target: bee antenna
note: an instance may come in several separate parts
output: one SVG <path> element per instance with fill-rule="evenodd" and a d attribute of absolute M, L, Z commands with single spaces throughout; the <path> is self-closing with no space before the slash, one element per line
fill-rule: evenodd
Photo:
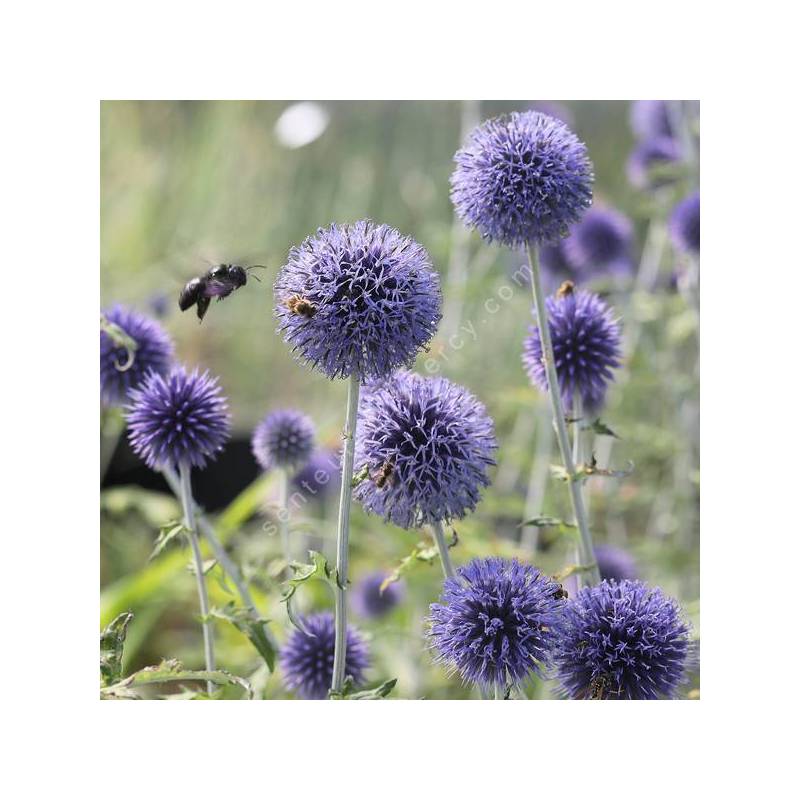
<path fill-rule="evenodd" d="M 248 271 L 255 269 L 267 269 L 267 267 L 263 265 L 251 265 L 246 268 L 246 271 L 250 272 Z"/>

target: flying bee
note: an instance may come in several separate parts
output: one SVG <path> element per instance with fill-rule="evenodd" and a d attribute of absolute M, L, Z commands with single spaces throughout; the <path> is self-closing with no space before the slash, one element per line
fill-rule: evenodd
<path fill-rule="evenodd" d="M 211 267 L 204 275 L 194 278 L 187 282 L 180 294 L 178 304 L 181 311 L 185 311 L 196 304 L 198 317 L 201 323 L 214 296 L 219 301 L 227 297 L 237 289 L 246 285 L 249 272 L 254 269 L 265 269 L 264 265 L 255 265 L 248 267 L 231 264 L 219 264 Z M 252 277 L 260 281 L 254 274 Z"/>
<path fill-rule="evenodd" d="M 394 473 L 394 466 L 392 462 L 387 460 L 376 472 L 371 475 L 372 480 L 378 489 L 383 489 L 387 484 L 391 483 Z"/>
<path fill-rule="evenodd" d="M 286 305 L 291 313 L 310 319 L 317 313 L 317 307 L 312 303 L 299 295 L 295 294 L 288 298 Z"/>

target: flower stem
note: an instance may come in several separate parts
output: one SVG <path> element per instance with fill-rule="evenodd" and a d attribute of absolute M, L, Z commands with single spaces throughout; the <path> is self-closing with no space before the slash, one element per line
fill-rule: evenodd
<path fill-rule="evenodd" d="M 537 246 L 532 242 L 528 242 L 527 249 L 531 273 L 531 282 L 534 304 L 537 316 L 547 379 L 556 435 L 562 459 L 567 476 L 573 509 L 580 536 L 579 543 L 579 566 L 587 567 L 594 564 L 594 551 L 580 483 L 576 477 L 576 470 L 570 447 L 554 356 L 544 295 L 542 288 Z M 589 585 L 599 583 L 600 577 L 596 564 L 584 573 L 587 577 Z"/>
<path fill-rule="evenodd" d="M 201 613 L 206 669 L 210 672 L 215 670 L 213 631 L 209 617 L 209 605 L 203 570 L 203 563 L 195 524 L 194 503 L 191 490 L 191 471 L 189 466 L 182 463 L 179 467 L 181 498 L 184 516 L 184 525 L 187 529 L 194 558 L 196 579 Z M 212 694 L 214 690 L 214 683 L 209 681 L 207 685 L 208 693 Z"/>
<path fill-rule="evenodd" d="M 258 617 L 259 613 L 245 581 L 237 565 L 229 555 L 217 537 L 212 525 L 202 514 L 202 510 L 195 502 L 194 509 L 197 526 L 208 543 L 215 557 L 234 584 L 242 602 L 254 616 Z M 166 480 L 176 497 L 181 498 L 181 486 L 179 476 L 168 466 L 162 471 Z M 263 634 L 277 652 L 278 643 L 268 625 L 264 622 L 262 626 Z"/>
<path fill-rule="evenodd" d="M 441 522 L 435 521 L 431 526 L 440 556 L 443 572 L 446 579 L 455 577 L 455 571 L 449 553 L 449 549 L 445 540 L 443 528 Z"/>
<path fill-rule="evenodd" d="M 343 430 L 343 456 L 339 514 L 338 518 L 335 605 L 335 640 L 333 673 L 331 690 L 339 693 L 344 685 L 346 656 L 346 591 L 348 571 L 350 509 L 351 505 L 354 449 L 360 385 L 359 374 L 354 373 L 349 377 L 346 421 Z"/>

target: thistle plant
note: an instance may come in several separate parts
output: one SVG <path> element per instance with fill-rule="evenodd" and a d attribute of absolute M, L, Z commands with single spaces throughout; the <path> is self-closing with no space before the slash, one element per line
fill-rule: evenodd
<path fill-rule="evenodd" d="M 597 207 L 589 210 L 579 222 L 572 226 L 569 236 L 562 241 L 566 259 L 578 280 L 585 281 L 602 276 L 620 276 L 629 275 L 633 270 L 632 248 L 633 242 L 633 224 L 627 216 L 614 209 L 602 207 Z"/>
<path fill-rule="evenodd" d="M 531 273 L 531 284 L 536 317 L 540 322 L 543 364 L 559 446 L 580 536 L 580 567 L 588 572 L 590 581 L 596 582 L 600 578 L 593 557 L 592 540 L 580 484 L 571 450 L 548 321 L 538 256 L 539 245 L 556 242 L 582 217 L 592 200 L 593 171 L 585 145 L 561 122 L 535 111 L 486 121 L 474 131 L 466 144 L 455 156 L 456 168 L 451 178 L 451 198 L 465 225 L 476 229 L 488 241 L 496 240 L 511 247 L 524 245 L 527 249 Z"/>
<path fill-rule="evenodd" d="M 431 525 L 440 555 L 445 578 L 455 575 L 442 525 L 463 517 L 475 508 L 482 488 L 489 486 L 488 467 L 495 463 L 493 456 L 496 446 L 493 423 L 484 406 L 467 390 L 440 377 L 427 378 L 401 370 L 390 379 L 377 384 L 366 391 L 361 404 L 355 454 L 356 473 L 365 475 L 353 494 L 367 511 L 379 515 L 386 521 L 406 529 Z"/>
<path fill-rule="evenodd" d="M 430 340 L 440 319 L 441 297 L 438 278 L 423 247 L 391 227 L 364 220 L 351 225 L 330 226 L 291 250 L 287 264 L 281 270 L 275 282 L 275 312 L 280 332 L 301 360 L 331 378 L 348 379 L 347 409 L 343 435 L 342 475 L 337 533 L 335 612 L 335 653 L 330 689 L 340 693 L 344 684 L 347 645 L 346 626 L 350 515 L 354 446 L 361 381 L 388 378 L 395 369 L 410 364 L 419 350 Z"/>
<path fill-rule="evenodd" d="M 191 489 L 191 468 L 203 469 L 222 449 L 230 434 L 230 417 L 225 399 L 215 378 L 196 370 L 190 373 L 183 366 L 175 366 L 167 376 L 152 371 L 138 388 L 130 391 L 130 404 L 127 408 L 127 419 L 131 446 L 150 468 L 156 470 L 170 468 L 178 470 L 185 528 L 191 545 L 202 623 L 206 668 L 209 672 L 215 669 L 213 632 L 209 616 L 210 611 L 195 516 L 195 504 Z M 213 684 L 209 683 L 209 692 L 213 690 Z"/>
<path fill-rule="evenodd" d="M 386 615 L 402 602 L 405 595 L 405 584 L 401 581 L 394 581 L 384 586 L 387 577 L 385 573 L 378 571 L 366 575 L 357 582 L 353 590 L 352 605 L 356 613 L 360 616 L 367 619 L 378 619 Z"/>
<path fill-rule="evenodd" d="M 291 409 L 283 409 L 269 413 L 255 428 L 252 438 L 252 451 L 258 463 L 265 472 L 276 468 L 279 478 L 279 503 L 278 518 L 282 551 L 287 564 L 291 559 L 291 547 L 289 533 L 289 510 L 288 503 L 290 479 L 294 472 L 308 461 L 313 450 L 315 433 L 314 425 L 310 418 L 298 411 Z"/>

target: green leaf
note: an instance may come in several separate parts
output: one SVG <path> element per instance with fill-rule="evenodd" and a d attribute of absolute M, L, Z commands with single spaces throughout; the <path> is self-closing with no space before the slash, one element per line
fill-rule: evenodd
<path fill-rule="evenodd" d="M 397 682 L 396 678 L 388 680 L 371 689 L 355 691 L 353 689 L 352 679 L 348 676 L 344 684 L 341 692 L 329 692 L 329 698 L 333 700 L 378 700 L 386 698 L 393 690 Z"/>
<path fill-rule="evenodd" d="M 287 613 L 292 624 L 304 633 L 309 634 L 300 617 L 295 613 L 292 601 L 296 590 L 306 582 L 313 579 L 324 581 L 333 588 L 335 588 L 334 579 L 338 581 L 338 576 L 334 578 L 334 572 L 323 555 L 315 551 L 309 551 L 312 563 L 291 562 L 289 566 L 293 570 L 294 576 L 287 581 L 287 587 L 284 592 L 282 600 L 286 605 Z"/>
<path fill-rule="evenodd" d="M 399 563 L 392 572 L 382 583 L 380 587 L 381 594 L 391 584 L 400 580 L 402 576 L 412 568 L 415 563 L 420 562 L 429 564 L 437 560 L 439 556 L 437 547 L 427 542 L 423 541 L 417 543 L 409 555 L 405 556 Z"/>
<path fill-rule="evenodd" d="M 159 533 L 156 540 L 153 550 L 150 555 L 148 560 L 152 560 L 161 554 L 167 545 L 174 539 L 184 532 L 188 532 L 181 521 L 171 521 L 160 527 Z"/>
<path fill-rule="evenodd" d="M 612 437 L 617 439 L 621 438 L 609 427 L 598 418 L 588 428 L 598 435 L 602 435 Z"/>
<path fill-rule="evenodd" d="M 247 637 L 264 660 L 270 672 L 274 671 L 275 660 L 277 653 L 266 634 L 265 629 L 268 620 L 260 616 L 251 609 L 236 606 L 232 601 L 222 609 L 214 607 L 209 612 L 209 616 L 229 622 Z"/>
<path fill-rule="evenodd" d="M 351 483 L 351 487 L 354 488 L 356 487 L 365 480 L 369 477 L 369 471 L 368 466 L 365 465 L 359 472 L 354 474 Z"/>
<path fill-rule="evenodd" d="M 137 342 L 124 331 L 120 326 L 110 321 L 101 312 L 100 317 L 100 329 L 107 334 L 118 347 L 123 348 L 127 351 L 126 362 L 114 362 L 118 371 L 122 372 L 126 371 L 132 367 L 135 359 L 135 353 L 138 347 Z"/>
<path fill-rule="evenodd" d="M 122 676 L 122 667 L 123 649 L 128 627 L 134 616 L 131 612 L 124 612 L 115 618 L 100 634 L 100 664 L 101 686 L 108 686 L 120 680 Z"/>
<path fill-rule="evenodd" d="M 117 682 L 110 686 L 101 687 L 100 694 L 100 699 L 144 699 L 139 690 L 142 687 L 164 683 L 190 681 L 210 681 L 221 686 L 229 685 L 238 687 L 244 690 L 248 699 L 253 699 L 253 689 L 247 680 L 223 670 L 186 670 L 178 660 L 164 660 L 157 666 L 146 667 Z"/>
<path fill-rule="evenodd" d="M 535 526 L 536 527 L 543 527 L 576 528 L 575 524 L 567 522 L 560 518 L 556 517 L 543 515 L 525 521 L 518 526 L 519 527 Z"/>
<path fill-rule="evenodd" d="M 201 566 L 203 575 L 207 576 L 210 572 L 218 563 L 214 558 L 204 559 Z M 197 571 L 194 561 L 190 561 L 187 565 L 187 569 L 192 575 L 196 575 Z"/>

